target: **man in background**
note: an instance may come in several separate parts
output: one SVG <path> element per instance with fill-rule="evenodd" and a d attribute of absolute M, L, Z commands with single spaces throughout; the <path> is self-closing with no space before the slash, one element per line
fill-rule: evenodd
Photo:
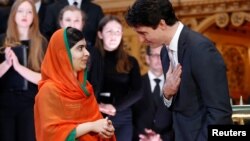
<path fill-rule="evenodd" d="M 139 135 L 147 137 L 147 131 L 145 134 L 145 129 L 150 129 L 159 134 L 163 141 L 173 141 L 172 119 L 172 115 L 168 108 L 164 104 L 161 91 L 163 87 L 164 82 L 164 78 L 160 56 L 161 46 L 156 48 L 152 48 L 147 45 L 146 50 L 145 60 L 148 65 L 148 72 L 142 76 L 142 83 L 143 95 L 141 99 L 133 106 L 133 118 L 134 130 L 133 141 L 139 141 Z"/>

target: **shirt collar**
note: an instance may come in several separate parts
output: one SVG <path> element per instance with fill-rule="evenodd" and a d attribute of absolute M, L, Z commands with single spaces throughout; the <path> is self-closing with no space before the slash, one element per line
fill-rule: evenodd
<path fill-rule="evenodd" d="M 39 1 L 35 3 L 36 12 L 38 13 L 41 6 L 41 1 Z"/>
<path fill-rule="evenodd" d="M 149 69 L 148 74 L 150 81 L 154 81 L 155 78 L 157 78 L 161 80 L 162 81 L 164 81 L 164 75 L 162 74 L 161 76 L 157 77 L 156 77 Z"/>
<path fill-rule="evenodd" d="M 169 49 L 174 51 L 177 52 L 178 46 L 178 42 L 180 34 L 184 26 L 181 22 L 178 22 L 179 24 L 175 33 L 174 36 L 170 42 L 169 47 Z"/>
<path fill-rule="evenodd" d="M 76 1 L 78 4 L 77 8 L 78 7 L 79 9 L 81 6 L 82 0 L 68 0 L 69 5 L 74 5 L 72 4 Z"/>

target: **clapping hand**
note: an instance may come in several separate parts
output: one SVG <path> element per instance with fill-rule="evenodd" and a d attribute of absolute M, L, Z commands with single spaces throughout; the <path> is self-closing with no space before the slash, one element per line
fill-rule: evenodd
<path fill-rule="evenodd" d="M 12 64 L 12 59 L 11 55 L 12 57 L 12 52 L 13 52 L 10 47 L 6 47 L 8 48 L 5 48 L 4 53 L 5 51 L 5 57 L 7 64 L 11 66 Z"/>
<path fill-rule="evenodd" d="M 16 55 L 13 50 L 10 51 L 11 54 L 11 58 L 12 64 L 15 70 L 17 70 L 17 68 L 22 64 L 20 64 Z"/>

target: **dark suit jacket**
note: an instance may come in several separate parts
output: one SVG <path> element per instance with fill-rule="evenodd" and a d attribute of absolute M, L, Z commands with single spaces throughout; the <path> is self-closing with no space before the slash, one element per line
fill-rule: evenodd
<path fill-rule="evenodd" d="M 142 86 L 143 92 L 142 97 L 133 107 L 133 115 L 134 131 L 134 135 L 133 139 L 134 141 L 138 141 L 139 140 L 138 135 L 142 133 L 144 133 L 144 129 L 147 128 L 152 129 L 161 135 L 161 138 L 165 141 L 172 141 L 174 140 L 173 136 L 172 123 L 172 114 L 168 108 L 164 105 L 163 99 L 157 96 L 154 96 L 151 90 L 150 82 L 148 74 L 146 74 L 142 76 Z"/>
<path fill-rule="evenodd" d="M 82 10 L 86 13 L 87 17 L 87 22 L 86 20 L 85 26 L 83 31 L 88 42 L 92 43 L 91 44 L 90 46 L 93 46 L 95 42 L 97 31 L 98 24 L 101 19 L 104 15 L 104 14 L 100 6 L 93 3 L 88 0 L 82 0 L 81 9 Z M 50 39 L 51 35 L 59 28 L 58 21 L 58 17 L 61 9 L 62 9 L 69 4 L 67 0 L 59 0 L 51 4 L 47 7 L 45 19 L 42 28 L 42 33 L 47 37 L 45 38 Z"/>
<path fill-rule="evenodd" d="M 38 12 L 39 22 L 39 28 L 41 32 L 42 29 L 42 25 L 44 21 L 45 17 L 47 4 L 46 4 L 42 2 L 41 5 L 41 6 Z"/>
<path fill-rule="evenodd" d="M 232 122 L 231 116 L 232 112 L 229 95 L 226 72 L 226 67 L 222 57 L 212 42 L 200 34 L 192 31 L 185 26 L 181 32 L 178 43 L 178 60 L 182 67 L 181 83 L 179 89 L 177 93 L 173 98 L 172 104 L 170 107 L 173 113 L 173 129 L 174 127 L 176 141 L 207 141 L 207 126 L 211 124 L 231 124 Z M 169 66 L 169 58 L 167 53 L 163 53 L 165 48 L 162 48 L 161 53 L 161 57 L 164 73 L 165 75 Z"/>
<path fill-rule="evenodd" d="M 0 25 L 0 34 L 7 32 L 6 31 L 8 19 L 11 7 L 12 6 L 6 6 L 4 7 L 0 7 L 0 22 L 1 20 Z"/>

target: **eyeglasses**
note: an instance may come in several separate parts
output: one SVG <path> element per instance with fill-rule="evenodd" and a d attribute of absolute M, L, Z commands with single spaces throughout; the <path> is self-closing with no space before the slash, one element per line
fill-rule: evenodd
<path fill-rule="evenodd" d="M 160 58 L 160 54 L 150 54 L 149 56 L 153 58 Z"/>

